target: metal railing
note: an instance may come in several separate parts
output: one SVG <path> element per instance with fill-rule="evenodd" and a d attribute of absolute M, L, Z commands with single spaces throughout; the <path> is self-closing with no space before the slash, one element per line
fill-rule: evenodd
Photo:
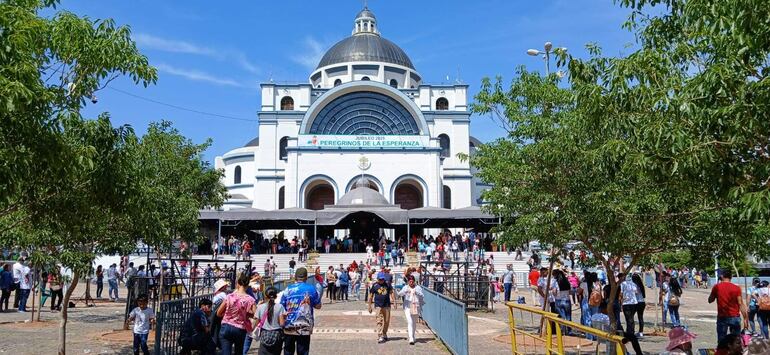
<path fill-rule="evenodd" d="M 423 288 L 424 299 L 425 303 L 422 309 L 421 317 L 433 332 L 447 347 L 453 354 L 460 355 L 465 355 L 469 354 L 468 328 L 468 318 L 466 312 L 466 304 L 435 292 L 429 289 Z"/>
<path fill-rule="evenodd" d="M 608 354 L 625 355 L 625 349 L 622 336 L 614 335 L 600 329 L 594 328 L 559 318 L 557 314 L 549 312 L 530 306 L 509 302 L 505 304 L 509 310 L 509 324 L 512 354 L 531 354 L 535 353 L 550 354 Z M 565 343 L 565 329 L 570 329 L 574 334 L 584 336 L 576 339 L 577 344 L 570 345 Z M 591 341 L 584 338 L 587 334 L 596 339 Z M 517 310 L 520 317 L 518 321 L 516 317 Z M 590 342 L 583 347 L 583 342 Z"/>
<path fill-rule="evenodd" d="M 178 342 L 179 336 L 184 324 L 187 320 L 198 307 L 199 301 L 205 298 L 212 299 L 213 295 L 209 294 L 161 302 L 159 308 L 157 308 L 154 353 L 160 355 L 174 355 L 179 353 L 180 349 Z"/>

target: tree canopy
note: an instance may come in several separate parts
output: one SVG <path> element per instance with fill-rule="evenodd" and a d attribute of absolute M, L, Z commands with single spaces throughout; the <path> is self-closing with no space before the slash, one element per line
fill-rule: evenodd
<path fill-rule="evenodd" d="M 97 92 L 119 76 L 128 76 L 134 83 L 146 86 L 156 82 L 157 72 L 137 49 L 127 26 L 118 26 L 111 20 L 95 20 L 60 10 L 50 17 L 42 17 L 39 12 L 56 5 L 57 1 L 11 0 L 0 2 L 0 182 L 0 245 L 28 250 L 33 265 L 61 265 L 73 271 L 73 279 L 65 295 L 60 336 L 60 353 L 65 353 L 66 304 L 80 277 L 89 271 L 93 259 L 99 254 L 128 254 L 141 239 L 152 246 L 168 247 L 174 239 L 192 240 L 197 236 L 198 210 L 206 206 L 220 206 L 227 193 L 220 180 L 222 172 L 214 169 L 202 159 L 202 153 L 210 143 L 194 144 L 165 122 L 151 125 L 144 136 L 138 137 L 131 126 L 113 126 L 106 112 L 94 118 L 83 117 L 81 111 Z"/>

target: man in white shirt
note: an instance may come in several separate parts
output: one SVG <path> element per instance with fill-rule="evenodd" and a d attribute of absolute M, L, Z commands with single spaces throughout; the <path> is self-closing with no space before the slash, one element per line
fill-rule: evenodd
<path fill-rule="evenodd" d="M 17 283 L 19 297 L 18 308 L 18 312 L 22 313 L 27 311 L 26 309 L 26 305 L 32 286 L 32 281 L 31 270 L 26 264 L 26 257 L 22 256 L 14 265 L 13 270 L 14 278 L 14 282 Z"/>
<path fill-rule="evenodd" d="M 107 271 L 107 276 L 109 288 L 109 292 L 108 293 L 111 301 L 116 302 L 118 301 L 118 280 L 119 274 L 117 268 L 117 266 L 114 262 Z"/>

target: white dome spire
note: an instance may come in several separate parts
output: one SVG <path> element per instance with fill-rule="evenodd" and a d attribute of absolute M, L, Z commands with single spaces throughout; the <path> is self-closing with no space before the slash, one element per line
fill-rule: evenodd
<path fill-rule="evenodd" d="M 368 34 L 379 35 L 379 32 L 376 26 L 376 19 L 373 13 L 365 6 L 363 10 L 359 12 L 354 21 L 354 28 L 352 32 L 353 35 L 364 34 Z"/>

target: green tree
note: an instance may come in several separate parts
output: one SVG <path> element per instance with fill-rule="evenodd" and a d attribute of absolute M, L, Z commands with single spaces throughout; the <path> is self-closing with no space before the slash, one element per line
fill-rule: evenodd
<path fill-rule="evenodd" d="M 4 182 L 0 187 L 0 246 L 16 246 L 28 251 L 33 265 L 60 265 L 72 271 L 72 279 L 65 294 L 59 334 L 59 354 L 66 353 L 66 331 L 68 302 L 81 277 L 87 274 L 95 257 L 101 254 L 125 254 L 134 249 L 138 240 L 143 239 L 151 245 L 164 246 L 171 244 L 173 238 L 192 239 L 197 222 L 198 210 L 205 206 L 218 206 L 224 199 L 224 188 L 219 181 L 221 174 L 202 160 L 201 153 L 209 144 L 194 145 L 165 123 L 152 125 L 145 137 L 137 138 L 130 126 L 113 127 L 106 113 L 93 120 L 82 117 L 81 110 L 94 94 L 119 75 L 129 76 L 135 83 L 147 85 L 156 81 L 156 72 L 137 50 L 127 27 L 118 27 L 110 20 L 93 20 L 62 11 L 49 18 L 40 17 L 39 12 L 54 5 L 56 1 L 15 0 L 0 3 L 0 151 L 0 177 Z"/>

